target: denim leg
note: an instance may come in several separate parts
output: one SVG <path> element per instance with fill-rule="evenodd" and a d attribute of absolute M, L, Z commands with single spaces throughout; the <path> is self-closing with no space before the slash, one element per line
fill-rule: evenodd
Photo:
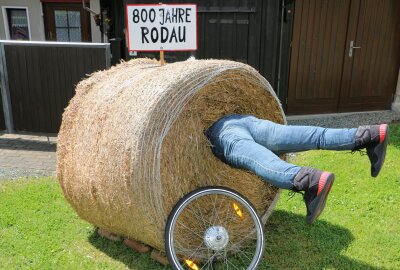
<path fill-rule="evenodd" d="M 296 152 L 316 149 L 337 150 L 352 150 L 355 145 L 355 138 L 356 128 L 346 129 L 336 129 L 308 126 L 290 126 L 277 124 L 267 120 L 256 119 L 258 118 L 250 116 L 248 119 L 243 118 L 241 121 L 246 124 L 254 140 L 265 147 L 278 154 L 292 152 Z"/>
<path fill-rule="evenodd" d="M 248 170 L 256 174 L 268 183 L 283 189 L 292 189 L 294 178 L 300 169 L 301 167 L 288 163 L 282 160 L 271 151 L 252 140 L 243 139 L 227 142 L 226 140 L 226 147 L 229 151 L 225 156 L 226 162 L 232 166 L 239 168 Z"/>
<path fill-rule="evenodd" d="M 353 150 L 355 143 L 355 137 L 356 129 L 330 129 L 318 127 L 304 126 L 289 126 L 277 124 L 267 120 L 261 120 L 249 115 L 228 115 L 216 122 L 206 131 L 206 135 L 209 139 L 212 145 L 212 149 L 214 154 L 223 161 L 234 167 L 245 169 L 253 172 L 269 183 L 280 188 L 289 189 L 293 188 L 293 181 L 301 167 L 286 162 L 280 159 L 276 154 L 303 151 L 314 149 L 349 150 Z"/>

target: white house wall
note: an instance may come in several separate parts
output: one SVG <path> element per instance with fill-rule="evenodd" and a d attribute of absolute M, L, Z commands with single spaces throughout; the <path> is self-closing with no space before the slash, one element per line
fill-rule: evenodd
<path fill-rule="evenodd" d="M 101 42 L 101 33 L 98 26 L 96 26 L 94 22 L 93 15 L 90 15 L 91 19 L 90 18 L 91 24 L 91 32 L 92 42 L 96 42 L 97 43 Z M 97 13 L 100 13 L 100 1 L 98 0 L 90 0 L 90 9 L 91 9 Z"/>
<path fill-rule="evenodd" d="M 0 39 L 7 39 L 6 35 L 6 31 L 4 21 L 4 16 L 5 16 L 3 7 L 7 6 L 12 7 L 20 7 L 27 8 L 28 14 L 31 40 L 38 41 L 45 40 L 44 27 L 42 12 L 42 6 L 40 0 L 0 0 L 1 11 L 0 30 Z"/>
<path fill-rule="evenodd" d="M 31 41 L 45 41 L 45 30 L 44 25 L 42 4 L 40 0 L 0 0 L 1 13 L 0 24 L 0 39 L 7 39 L 6 35 L 6 31 L 4 21 L 4 9 L 1 7 L 20 7 L 27 8 L 28 12 L 30 31 Z M 101 33 L 98 26 L 95 25 L 92 14 L 90 16 L 91 26 L 91 30 L 92 42 L 101 42 Z M 100 12 L 100 5 L 99 0 L 90 0 L 90 8 L 96 12 Z"/>

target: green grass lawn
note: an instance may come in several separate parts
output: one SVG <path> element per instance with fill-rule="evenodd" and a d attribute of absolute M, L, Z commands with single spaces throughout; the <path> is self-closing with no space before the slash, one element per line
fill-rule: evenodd
<path fill-rule="evenodd" d="M 267 245 L 264 262 L 259 269 L 400 269 L 400 125 L 392 125 L 387 157 L 385 165 L 378 178 L 369 177 L 369 164 L 367 156 L 342 152 L 315 151 L 299 154 L 292 161 L 298 164 L 307 165 L 334 172 L 336 179 L 323 214 L 313 225 L 306 225 L 304 216 L 305 207 L 300 194 L 289 200 L 288 192 L 283 192 L 275 212 L 266 226 Z M 6 181 L 0 181 L 0 269 L 134 269 L 149 270 L 168 269 L 151 260 L 149 254 L 139 255 L 120 244 L 98 237 L 91 225 L 79 219 L 64 199 L 57 182 L 49 177 L 45 179 Z"/>

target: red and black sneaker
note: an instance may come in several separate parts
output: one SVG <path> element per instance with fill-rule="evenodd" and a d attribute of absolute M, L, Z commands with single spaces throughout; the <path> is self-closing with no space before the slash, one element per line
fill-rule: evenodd
<path fill-rule="evenodd" d="M 307 218 L 306 216 L 307 223 L 311 224 L 322 212 L 325 206 L 326 200 L 331 188 L 334 181 L 334 174 L 329 172 L 319 170 L 309 167 L 303 167 L 297 174 L 294 180 L 294 191 L 304 191 L 304 200 L 306 205 L 307 211 Z"/>
<path fill-rule="evenodd" d="M 366 148 L 369 159 L 371 163 L 371 176 L 376 177 L 379 173 L 382 167 L 385 160 L 386 152 L 388 137 L 388 124 L 380 124 L 382 125 L 360 126 L 357 130 L 355 137 L 355 147 L 353 151 L 362 149 Z"/>

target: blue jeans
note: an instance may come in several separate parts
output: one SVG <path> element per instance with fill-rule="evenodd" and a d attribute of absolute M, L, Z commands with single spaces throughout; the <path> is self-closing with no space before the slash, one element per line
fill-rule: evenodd
<path fill-rule="evenodd" d="M 342 150 L 352 150 L 355 145 L 355 138 L 356 128 L 348 129 L 332 129 L 308 126 L 289 126 L 277 124 L 267 120 L 262 120 L 250 115 L 227 115 L 216 122 L 205 132 L 212 145 L 212 150 L 215 155 L 224 162 L 234 167 L 245 169 L 253 172 L 269 183 L 280 188 L 287 189 L 293 189 L 293 180 L 301 167 L 281 160 L 277 155 L 292 152 L 296 152 L 317 149 Z"/>

